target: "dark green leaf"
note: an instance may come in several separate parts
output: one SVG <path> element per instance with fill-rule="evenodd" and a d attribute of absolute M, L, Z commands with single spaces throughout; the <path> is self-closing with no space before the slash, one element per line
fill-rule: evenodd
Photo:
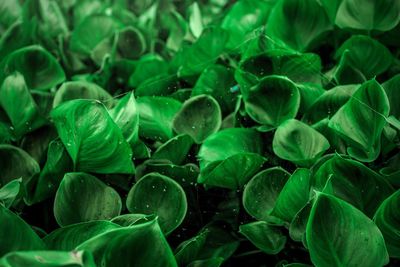
<path fill-rule="evenodd" d="M 121 211 L 122 205 L 121 199 L 116 191 L 99 180 L 95 177 L 91 175 L 83 173 L 67 173 L 64 177 L 57 191 L 54 203 L 54 215 L 59 225 L 64 226 L 76 223 L 97 220 L 107 220 L 119 215 Z"/>
<path fill-rule="evenodd" d="M 185 193 L 180 185 L 169 177 L 155 173 L 150 173 L 139 180 L 132 188 L 129 192 L 126 205 L 129 211 L 133 213 L 154 214 L 158 216 L 161 228 L 165 234 L 170 233 L 180 225 L 185 217 L 187 209 L 187 202 Z"/>

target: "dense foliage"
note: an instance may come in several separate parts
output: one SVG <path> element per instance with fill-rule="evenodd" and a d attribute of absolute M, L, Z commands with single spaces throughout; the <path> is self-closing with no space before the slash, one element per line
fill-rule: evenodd
<path fill-rule="evenodd" d="M 19 0 L 0 0 L 0 267 L 46 266 L 168 267 L 179 266 L 198 267 L 239 266 L 335 267 L 356 266 L 365 267 L 400 266 L 400 242 L 400 0 Z"/>

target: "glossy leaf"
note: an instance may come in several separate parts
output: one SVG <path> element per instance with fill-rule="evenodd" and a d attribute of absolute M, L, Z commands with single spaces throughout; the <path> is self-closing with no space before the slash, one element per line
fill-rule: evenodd
<path fill-rule="evenodd" d="M 42 126 L 45 122 L 44 118 L 42 118 L 39 109 L 26 84 L 24 78 L 21 74 L 17 72 L 6 77 L 0 88 L 0 104 L 8 116 L 13 126 L 13 132 L 18 139 L 25 134 L 34 130 Z M 20 103 L 17 105 L 14 103 Z"/>
<path fill-rule="evenodd" d="M 122 28 L 123 24 L 119 21 L 110 16 L 100 15 L 93 15 L 85 18 L 74 30 L 71 35 L 71 49 L 77 52 L 88 55 L 93 51 L 98 44 L 106 38 L 111 36 L 118 29 Z"/>
<path fill-rule="evenodd" d="M 262 221 L 253 222 L 239 226 L 239 232 L 242 234 L 252 243 L 258 248 L 264 252 L 268 254 L 273 254 L 273 255 L 278 253 L 283 249 L 286 242 L 286 238 L 280 231 L 276 226 L 269 225 L 267 222 Z"/>
<path fill-rule="evenodd" d="M 133 93 L 129 93 L 118 101 L 115 107 L 112 108 L 109 112 L 111 117 L 121 130 L 126 141 L 130 143 L 138 141 L 139 119 L 139 113 L 135 99 Z"/>
<path fill-rule="evenodd" d="M 278 198 L 280 193 L 284 187 L 290 176 L 288 172 L 283 169 L 279 167 L 275 167 L 265 170 L 261 171 L 250 180 L 247 184 L 243 192 L 243 205 L 248 214 L 255 218 L 259 220 L 267 220 L 271 217 L 270 214 L 273 209 Z"/>
<path fill-rule="evenodd" d="M 257 122 L 269 128 L 274 128 L 280 125 L 285 120 L 294 118 L 296 115 L 300 105 L 300 96 L 299 91 L 294 84 L 287 78 L 280 76 L 268 76 L 259 81 L 258 85 L 250 89 L 248 93 L 244 95 L 244 101 L 246 110 L 250 117 Z"/>
<path fill-rule="evenodd" d="M 355 72 L 359 73 L 363 80 L 368 80 L 374 78 L 375 76 L 385 72 L 390 66 L 393 60 L 390 50 L 379 42 L 369 37 L 361 35 L 354 35 L 343 43 L 336 51 L 335 56 L 337 58 L 342 57 L 346 57 L 345 60 L 341 59 L 337 72 L 343 72 L 343 69 L 349 68 Z M 337 76 L 339 82 L 343 84 L 352 83 L 354 78 Z"/>
<path fill-rule="evenodd" d="M 97 236 L 85 242 L 76 248 L 79 250 L 85 250 L 93 253 L 96 265 L 102 265 L 106 267 L 121 267 L 125 266 L 144 267 L 178 267 L 173 254 L 161 231 L 156 219 L 149 222 L 113 230 Z"/>
<path fill-rule="evenodd" d="M 292 48 L 301 51 L 307 50 L 311 46 L 313 45 L 322 34 L 330 30 L 332 26 L 325 11 L 319 2 L 314 0 L 299 1 L 293 0 L 280 0 L 275 6 L 271 13 L 271 14 L 267 23 L 267 34 L 273 38 L 277 38 L 283 41 Z"/>
<path fill-rule="evenodd" d="M 175 115 L 180 109 L 182 104 L 176 100 L 168 97 L 141 97 L 137 99 L 137 106 L 139 113 L 139 135 L 153 140 L 167 141 L 169 139 L 173 137 L 172 122 Z"/>
<path fill-rule="evenodd" d="M 171 232 L 181 224 L 185 217 L 187 209 L 187 202 L 185 193 L 180 185 L 169 177 L 155 173 L 151 173 L 141 178 L 134 186 L 133 186 L 128 195 L 126 204 L 129 211 L 133 213 L 153 214 L 157 215 L 160 226 L 164 233 L 167 234 Z"/>
<path fill-rule="evenodd" d="M 73 161 L 75 170 L 82 171 L 88 171 L 98 173 L 133 173 L 134 169 L 133 162 L 131 161 L 132 153 L 121 132 L 117 125 L 113 121 L 105 107 L 99 102 L 91 100 L 75 100 L 67 102 L 53 110 L 51 114 L 60 137 Z"/>
<path fill-rule="evenodd" d="M 228 39 L 228 35 L 226 31 L 222 29 L 214 27 L 212 27 L 204 30 L 198 40 L 191 46 L 185 49 L 183 54 L 185 59 L 178 72 L 180 77 L 185 77 L 199 74 L 201 71 L 210 66 L 214 63 L 224 50 L 225 44 Z"/>
<path fill-rule="evenodd" d="M 158 160 L 164 159 L 168 160 L 174 164 L 179 165 L 183 163 L 187 157 L 189 151 L 193 144 L 193 139 L 188 135 L 184 134 L 182 135 L 178 135 L 169 140 L 159 147 L 157 149 L 152 155 L 152 159 L 160 159 Z"/>
<path fill-rule="evenodd" d="M 330 193 L 335 196 L 346 201 L 365 213 L 368 216 L 372 217 L 381 202 L 393 192 L 393 188 L 390 185 L 383 177 L 359 162 L 350 159 L 346 159 L 340 156 L 336 155 L 323 163 L 319 168 L 317 168 L 313 176 L 312 182 L 315 189 Z"/>
<path fill-rule="evenodd" d="M 310 172 L 308 169 L 300 168 L 295 171 L 290 177 L 285 184 L 276 199 L 275 205 L 271 213 L 271 215 L 275 216 L 284 220 L 288 222 L 291 222 L 295 216 L 309 200 L 310 182 Z"/>
<path fill-rule="evenodd" d="M 95 177 L 91 175 L 83 173 L 67 173 L 64 177 L 57 191 L 54 203 L 54 215 L 59 225 L 64 226 L 76 223 L 97 220 L 105 220 L 110 219 L 120 214 L 122 206 L 121 199 L 116 191 L 112 188 L 106 185 Z"/>
<path fill-rule="evenodd" d="M 196 143 L 201 143 L 210 135 L 218 131 L 221 125 L 221 111 L 217 101 L 210 96 L 204 95 L 199 95 L 191 98 L 184 103 L 181 109 L 175 116 L 173 122 L 173 130 L 179 134 L 186 134 L 192 137 Z"/>
<path fill-rule="evenodd" d="M 388 252 L 391 257 L 400 258 L 400 244 L 399 246 L 400 234 L 398 230 L 400 222 L 399 206 L 400 200 L 400 192 L 398 189 L 397 191 L 384 200 L 376 212 L 374 216 L 374 221 L 382 233 L 385 240 L 386 245 Z"/>
<path fill-rule="evenodd" d="M 366 216 L 360 211 L 348 203 L 337 198 L 323 193 L 318 193 L 314 204 L 311 210 L 310 218 L 307 225 L 307 242 L 312 262 L 317 266 L 385 266 L 388 262 L 388 255 L 383 237 L 377 226 Z"/>
<path fill-rule="evenodd" d="M 385 119 L 389 114 L 389 101 L 383 89 L 376 80 L 370 80 L 359 87 L 348 102 L 338 110 L 329 122 L 329 127 L 333 129 L 343 137 L 348 143 L 347 151 L 349 155 L 361 161 L 369 162 L 376 159 L 380 152 L 380 137 L 386 121 Z"/>
<path fill-rule="evenodd" d="M 395 0 L 383 0 L 385 1 L 374 0 L 367 3 L 362 0 L 342 0 L 338 8 L 335 21 L 336 25 L 342 28 L 347 28 L 363 30 L 373 30 L 386 31 L 392 29 L 399 23 L 400 19 L 398 15 L 400 11 L 400 3 Z"/>
<path fill-rule="evenodd" d="M 19 179 L 15 179 L 6 184 L 2 187 L 0 189 L 0 204 L 2 204 L 7 208 L 9 208 L 17 198 L 20 194 L 21 190 L 21 184 L 22 180 L 21 178 Z"/>
<path fill-rule="evenodd" d="M 275 154 L 280 158 L 291 161 L 302 166 L 306 166 L 316 161 L 330 146 L 328 140 L 321 134 L 306 124 L 294 119 L 292 119 L 284 122 L 278 127 L 275 133 L 272 146 Z"/>
<path fill-rule="evenodd" d="M 21 73 L 25 79 L 28 89 L 44 90 L 48 90 L 61 83 L 66 79 L 64 71 L 55 58 L 45 49 L 39 46 L 34 45 L 32 46 L 28 46 L 17 50 L 7 56 L 0 64 L 0 68 L 2 72 L 0 75 L 0 83 L 2 83 L 6 76 L 13 74 L 15 72 Z"/>

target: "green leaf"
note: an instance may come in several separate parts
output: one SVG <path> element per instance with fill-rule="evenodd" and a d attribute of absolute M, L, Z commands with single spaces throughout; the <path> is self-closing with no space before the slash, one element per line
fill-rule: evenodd
<path fill-rule="evenodd" d="M 71 34 L 70 46 L 72 51 L 78 52 L 86 55 L 90 55 L 90 54 L 100 42 L 107 38 L 112 36 L 116 30 L 120 29 L 124 26 L 121 22 L 110 16 L 102 15 L 94 15 L 85 17 L 81 23 L 75 27 Z"/>
<path fill-rule="evenodd" d="M 197 156 L 200 160 L 200 164 L 201 174 L 198 179 L 198 183 L 204 183 L 208 185 L 223 187 L 235 190 L 241 188 L 262 166 L 266 159 L 261 156 L 262 148 L 262 142 L 260 134 L 254 130 L 241 128 L 225 129 L 210 136 L 205 140 L 201 147 Z"/>
<path fill-rule="evenodd" d="M 374 221 L 382 233 L 385 240 L 386 246 L 390 257 L 399 258 L 400 256 L 400 233 L 398 230 L 400 227 L 400 216 L 399 212 L 400 194 L 400 190 L 397 191 L 384 200 L 376 212 L 374 216 Z"/>
<path fill-rule="evenodd" d="M 220 161 L 214 162 L 201 169 L 200 177 L 199 175 L 198 179 L 198 183 L 202 183 L 207 185 L 214 186 L 231 189 L 232 190 L 240 190 L 246 183 L 263 165 L 266 159 L 258 154 L 254 153 L 239 153 Z"/>
<path fill-rule="evenodd" d="M 134 172 L 134 168 L 132 160 L 132 152 L 129 146 L 126 142 L 119 128 L 113 121 L 105 107 L 99 102 L 91 100 L 73 100 L 65 103 L 54 109 L 51 114 L 60 137 L 74 163 L 74 170 L 98 173 L 125 173 L 129 174 Z"/>
<path fill-rule="evenodd" d="M 242 153 L 253 153 L 262 154 L 262 142 L 261 135 L 256 131 L 252 129 L 238 128 L 230 128 L 228 129 L 224 129 L 208 137 L 201 146 L 198 155 L 200 162 L 200 168 L 204 167 L 209 164 L 217 161 L 221 161 L 226 159 L 234 155 Z"/>
<path fill-rule="evenodd" d="M 33 267 L 94 267 L 96 266 L 93 260 L 93 256 L 89 252 L 81 251 L 64 252 L 64 251 L 43 251 L 27 251 L 13 252 L 6 255 L 0 259 L 0 266 L 5 267 L 24 267 L 28 266 Z"/>
<path fill-rule="evenodd" d="M 270 129 L 278 127 L 283 121 L 294 118 L 296 115 L 300 105 L 300 96 L 299 91 L 295 85 L 295 84 L 285 77 L 281 76 L 268 76 L 260 80 L 259 84 L 252 88 L 246 93 L 242 92 L 244 96 L 245 107 L 247 112 L 252 119 Z"/>
<path fill-rule="evenodd" d="M 183 50 L 184 60 L 183 64 L 179 67 L 178 75 L 181 77 L 188 77 L 199 74 L 206 68 L 214 64 L 218 58 L 224 50 L 225 45 L 228 39 L 228 33 L 224 30 L 220 28 L 215 27 L 211 27 L 203 30 L 202 34 L 196 42 L 192 45 Z"/>
<path fill-rule="evenodd" d="M 200 37 L 201 34 L 203 30 L 203 25 L 201 11 L 199 6 L 197 2 L 194 2 L 193 4 L 188 7 L 189 19 L 189 28 L 194 37 L 196 38 Z"/>
<path fill-rule="evenodd" d="M 62 180 L 55 197 L 54 206 L 54 215 L 59 225 L 64 226 L 76 223 L 97 220 L 107 220 L 119 215 L 121 211 L 122 205 L 121 199 L 116 191 L 99 180 L 95 177 L 91 175 L 83 173 L 67 173 Z"/>
<path fill-rule="evenodd" d="M 112 108 L 109 112 L 111 117 L 121 130 L 123 135 L 128 143 L 134 143 L 138 141 L 139 137 L 138 138 L 139 124 L 139 113 L 136 101 L 133 93 L 132 92 L 119 99 L 115 107 Z"/>
<path fill-rule="evenodd" d="M 131 26 L 129 26 L 117 32 L 117 42 L 116 47 L 118 55 L 122 58 L 131 59 L 135 59 L 140 57 L 146 50 L 146 43 L 144 38 L 141 32 L 137 29 Z"/>
<path fill-rule="evenodd" d="M 312 206 L 312 201 L 314 200 L 310 200 L 307 204 L 303 206 L 301 210 L 297 213 L 291 222 L 289 228 L 289 234 L 292 239 L 296 241 L 303 242 L 304 247 L 307 247 L 306 240 L 306 230 L 308 221 Z"/>
<path fill-rule="evenodd" d="M 24 78 L 29 89 L 44 90 L 48 90 L 61 83 L 66 79 L 65 74 L 62 68 L 55 58 L 45 49 L 36 45 L 28 46 L 17 50 L 7 56 L 0 64 L 1 73 L 0 74 L 0 83 L 2 83 L 7 76 L 17 72 L 21 73 Z"/>
<path fill-rule="evenodd" d="M 335 56 L 336 60 L 340 57 L 347 57 L 344 59 L 342 58 L 336 71 L 340 74 L 335 76 L 339 82 L 343 84 L 352 83 L 358 81 L 351 77 L 347 77 L 340 72 L 346 71 L 346 67 L 355 72 L 365 80 L 373 79 L 377 75 L 384 73 L 392 64 L 393 57 L 389 49 L 379 42 L 367 36 L 359 35 L 354 35 L 343 43 L 336 51 Z M 343 77 L 339 75 L 343 75 Z"/>
<path fill-rule="evenodd" d="M 154 214 L 158 216 L 161 229 L 162 229 L 165 234 L 169 234 L 179 226 L 184 220 L 187 210 L 187 202 L 185 193 L 182 187 L 177 182 L 166 176 L 156 173 L 150 173 L 150 174 L 143 176 L 132 188 L 129 192 L 126 203 L 128 210 L 133 213 Z"/>
<path fill-rule="evenodd" d="M 289 173 L 280 167 L 273 167 L 260 172 L 251 179 L 244 188 L 242 201 L 244 208 L 248 214 L 260 221 L 264 220 L 268 221 L 271 216 L 270 214 L 273 209 L 278 198 L 280 193 L 284 187 L 290 176 L 290 173 Z"/>
<path fill-rule="evenodd" d="M 273 254 L 271 255 L 278 254 L 284 247 L 286 242 L 286 238 L 276 226 L 270 225 L 266 222 L 262 221 L 253 222 L 239 226 L 239 233 L 243 234 L 246 238 L 258 248 L 264 252 L 268 254 Z"/>
<path fill-rule="evenodd" d="M 0 103 L 2 107 L 7 114 L 13 126 L 13 131 L 18 140 L 27 133 L 32 131 L 42 126 L 45 122 L 44 118 L 42 118 L 38 108 L 25 82 L 24 77 L 20 73 L 16 72 L 6 77 L 0 89 Z M 18 106 L 14 104 L 18 102 Z"/>
<path fill-rule="evenodd" d="M 192 137 L 195 142 L 199 144 L 203 142 L 208 136 L 218 131 L 221 125 L 221 110 L 217 101 L 213 97 L 206 95 L 200 95 L 191 98 L 185 102 L 179 112 L 175 116 L 173 120 L 173 130 L 179 134 L 186 134 Z"/>
<path fill-rule="evenodd" d="M 282 123 L 277 129 L 275 133 L 272 145 L 274 153 L 279 157 L 286 160 L 292 161 L 292 162 L 301 166 L 308 166 L 317 160 L 330 146 L 328 140 L 321 134 L 306 124 L 295 119 L 291 119 Z"/>
<path fill-rule="evenodd" d="M 175 115 L 180 109 L 182 104 L 176 100 L 168 97 L 141 97 L 137 99 L 137 107 L 139 111 L 139 136 L 153 140 L 158 140 L 164 142 L 173 137 L 172 122 Z"/>
<path fill-rule="evenodd" d="M 271 213 L 271 215 L 282 219 L 290 223 L 296 215 L 309 200 L 310 182 L 310 172 L 308 169 L 300 168 L 293 173 L 285 184 L 281 191 L 276 199 L 275 205 Z"/>
<path fill-rule="evenodd" d="M 192 96 L 195 96 L 205 94 L 211 95 L 213 97 L 217 100 L 221 108 L 222 113 L 226 114 L 234 110 L 236 102 L 237 95 L 229 90 L 227 90 L 236 84 L 234 78 L 232 69 L 226 67 L 221 65 L 216 65 L 211 66 L 207 68 L 201 73 L 194 86 L 192 90 Z"/>
<path fill-rule="evenodd" d="M 342 0 L 338 7 L 335 22 L 340 28 L 347 28 L 370 31 L 372 30 L 387 31 L 395 27 L 399 23 L 400 19 L 398 15 L 400 11 L 400 3 L 395 0 L 374 0 L 366 2 L 362 0 Z"/>
<path fill-rule="evenodd" d="M 335 114 L 339 108 L 345 104 L 351 97 L 351 96 L 357 88 L 357 85 L 340 85 L 342 86 L 337 86 L 331 89 L 326 91 L 319 97 L 316 100 L 306 112 L 304 115 L 302 120 L 308 123 L 315 123 L 325 118 L 329 118 Z"/>
<path fill-rule="evenodd" d="M 271 9 L 273 5 L 273 3 L 266 1 L 236 1 L 232 6 L 224 17 L 221 26 L 224 29 L 228 31 L 229 35 L 229 40 L 226 46 L 228 50 L 234 50 L 242 48 L 243 44 L 247 42 L 252 37 L 257 34 L 256 29 L 265 24 L 269 15 Z"/>
<path fill-rule="evenodd" d="M 98 100 L 101 102 L 111 102 L 113 101 L 112 97 L 109 93 L 99 86 L 97 84 L 86 81 L 69 81 L 64 83 L 63 83 L 57 91 L 54 97 L 53 103 L 53 107 L 56 107 L 65 102 L 76 99 L 91 99 Z"/>
<path fill-rule="evenodd" d="M 178 267 L 173 254 L 158 224 L 156 219 L 149 222 L 113 230 L 96 236 L 77 247 L 78 250 L 85 250 L 93 253 L 96 264 L 106 267 L 123 267 L 127 266 L 148 267 Z"/>
<path fill-rule="evenodd" d="M 22 183 L 26 184 L 32 177 L 40 172 L 40 168 L 37 162 L 28 154 L 23 150 L 17 147 L 11 145 L 1 144 L 0 147 L 0 159 L 1 157 L 0 166 L 0 186 L 2 186 L 13 180 L 17 179 L 22 178 Z"/>
<path fill-rule="evenodd" d="M 273 9 L 267 23 L 267 34 L 274 39 L 276 38 L 281 40 L 287 44 L 291 48 L 301 51 L 307 50 L 312 47 L 321 35 L 332 29 L 332 26 L 324 9 L 318 1 L 314 0 L 296 1 L 298 0 L 280 0 Z"/>
<path fill-rule="evenodd" d="M 120 226 L 114 223 L 107 221 L 94 221 L 90 222 L 85 222 L 81 223 L 73 224 L 57 229 L 53 231 L 49 234 L 45 236 L 43 240 L 48 248 L 52 250 L 60 250 L 69 251 L 75 249 L 79 245 L 84 242 L 100 234 L 116 229 L 120 228 Z"/>
<path fill-rule="evenodd" d="M 0 257 L 1 257 L 10 252 L 21 250 L 39 250 L 44 248 L 44 244 L 42 241 L 33 230 L 25 221 L 2 205 L 0 205 L 0 236 L 2 241 L 0 244 Z"/>
<path fill-rule="evenodd" d="M 22 179 L 20 178 L 21 179 L 16 179 L 11 181 L 0 188 L 0 204 L 2 204 L 7 208 L 9 208 L 14 202 L 20 194 L 21 190 L 21 185 Z"/>
<path fill-rule="evenodd" d="M 377 81 L 373 79 L 364 83 L 358 88 L 349 101 L 338 110 L 329 122 L 328 126 L 334 130 L 344 138 L 348 143 L 347 151 L 349 155 L 361 161 L 369 162 L 375 160 L 378 156 L 380 152 L 380 139 L 382 131 L 386 122 L 386 118 L 389 114 L 389 102 L 384 90 Z"/>
<path fill-rule="evenodd" d="M 158 55 L 153 54 L 149 54 L 144 56 L 139 59 L 134 70 L 129 78 L 128 84 L 133 87 L 138 87 L 142 84 L 147 81 L 154 82 L 154 78 L 164 73 L 167 73 L 168 68 L 168 64 L 163 58 Z M 134 92 L 138 96 L 142 96 L 138 92 Z"/>
<path fill-rule="evenodd" d="M 186 159 L 189 151 L 193 144 L 193 140 L 189 135 L 184 134 L 182 135 L 178 135 L 172 138 L 163 144 L 159 147 L 157 149 L 153 154 L 151 158 L 160 160 L 165 159 L 176 165 L 182 164 Z"/>
<path fill-rule="evenodd" d="M 360 163 L 350 159 L 346 159 L 340 156 L 336 155 L 323 163 L 314 173 L 312 181 L 314 189 L 326 192 L 331 192 L 331 194 L 346 201 L 365 213 L 368 216 L 372 217 L 381 202 L 393 192 L 393 189 L 387 181 L 382 176 Z"/>
<path fill-rule="evenodd" d="M 389 261 L 388 255 L 383 237 L 377 226 L 365 215 L 360 211 L 348 203 L 337 198 L 323 193 L 318 193 L 315 201 L 313 205 L 307 227 L 307 242 L 312 262 L 317 266 L 330 266 L 360 266 L 373 267 L 386 265 Z"/>

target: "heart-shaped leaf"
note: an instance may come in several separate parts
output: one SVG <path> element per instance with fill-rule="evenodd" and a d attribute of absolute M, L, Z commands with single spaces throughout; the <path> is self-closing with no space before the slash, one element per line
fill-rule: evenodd
<path fill-rule="evenodd" d="M 157 149 L 153 154 L 151 158 L 160 160 L 165 159 L 176 165 L 182 164 L 185 160 L 189 151 L 193 144 L 193 139 L 189 135 L 183 134 L 184 135 L 179 135 L 172 138 L 159 147 Z"/>
<path fill-rule="evenodd" d="M 270 129 L 278 127 L 283 121 L 294 118 L 296 115 L 300 105 L 300 96 L 299 91 L 293 82 L 286 78 L 281 76 L 268 76 L 260 80 L 259 84 L 249 90 L 244 96 L 245 107 L 247 112 L 252 119 Z"/>
<path fill-rule="evenodd" d="M 354 35 L 343 43 L 336 51 L 335 56 L 337 59 L 342 57 L 339 65 L 336 71 L 337 73 L 335 76 L 339 83 L 344 84 L 355 83 L 359 79 L 354 79 L 354 77 L 348 77 L 346 76 L 348 69 L 358 74 L 358 76 L 362 77 L 362 80 L 368 80 L 374 78 L 375 76 L 385 72 L 391 65 L 393 58 L 389 49 L 379 42 L 367 36 L 359 35 Z"/>
<path fill-rule="evenodd" d="M 317 266 L 330 266 L 364 266 L 369 267 L 383 266 L 387 264 L 389 260 L 388 255 L 383 237 L 377 226 L 369 218 L 356 208 L 344 201 L 332 196 L 322 193 L 318 193 L 312 208 L 308 222 L 306 236 L 312 262 Z"/>
<path fill-rule="evenodd" d="M 180 109 L 182 104 L 176 100 L 172 98 L 166 97 L 141 97 L 137 99 L 137 106 L 139 113 L 139 135 L 146 138 L 153 140 L 159 140 L 164 142 L 173 137 L 172 122 L 175 115 Z"/>
<path fill-rule="evenodd" d="M 200 95 L 191 98 L 184 103 L 181 109 L 175 116 L 173 122 L 173 129 L 179 134 L 186 134 L 192 137 L 196 143 L 201 143 L 210 135 L 218 131 L 221 125 L 221 111 L 218 103 L 213 97 L 206 95 Z"/>
<path fill-rule="evenodd" d="M 267 220 L 271 217 L 270 214 L 273 209 L 278 198 L 280 193 L 284 187 L 290 176 L 290 173 L 279 167 L 274 167 L 260 172 L 251 179 L 247 184 L 243 192 L 243 205 L 248 214 L 259 220 Z"/>
<path fill-rule="evenodd" d="M 129 146 L 126 142 L 120 130 L 110 116 L 107 110 L 100 102 L 92 100 L 71 100 L 59 106 L 52 111 L 51 115 L 61 139 L 73 161 L 75 170 L 99 173 L 134 173 L 134 168 L 132 159 L 132 152 Z"/>
<path fill-rule="evenodd" d="M 0 88 L 0 104 L 8 116 L 13 126 L 13 132 L 18 139 L 27 133 L 32 131 L 44 125 L 45 121 L 41 116 L 39 109 L 27 87 L 24 78 L 21 74 L 17 72 L 6 77 Z M 18 106 L 14 104 L 18 102 Z"/>
<path fill-rule="evenodd" d="M 83 173 L 67 173 L 64 177 L 57 191 L 54 203 L 54 215 L 59 225 L 64 226 L 76 223 L 97 220 L 107 220 L 119 215 L 121 211 L 122 205 L 121 199 L 116 191 L 99 180 L 95 177 L 91 175 Z"/>
<path fill-rule="evenodd" d="M 286 237 L 282 233 L 276 226 L 270 225 L 266 222 L 262 221 L 253 222 L 239 226 L 239 232 L 245 236 L 248 240 L 265 253 L 274 255 L 279 253 L 284 248 L 286 241 Z"/>
<path fill-rule="evenodd" d="M 274 153 L 280 158 L 291 161 L 299 165 L 304 166 L 310 165 L 318 159 L 330 146 L 328 140 L 316 130 L 304 123 L 294 119 L 290 119 L 282 123 L 276 130 L 272 144 Z"/>
<path fill-rule="evenodd" d="M 352 96 L 350 100 L 338 110 L 329 122 L 329 126 L 343 137 L 348 143 L 347 151 L 349 155 L 361 161 L 369 162 L 375 160 L 378 156 L 380 152 L 380 140 L 381 134 L 386 123 L 386 118 L 389 114 L 389 102 L 384 90 L 376 80 L 370 80 L 361 85 Z"/>
<path fill-rule="evenodd" d="M 0 189 L 0 204 L 4 205 L 8 209 L 14 202 L 21 193 L 21 184 L 22 180 L 21 178 L 19 179 L 15 179 L 6 184 L 2 187 Z"/>
<path fill-rule="evenodd" d="M 267 23 L 267 33 L 270 37 L 279 39 L 285 42 L 289 46 L 294 49 L 301 51 L 307 50 L 322 34 L 333 28 L 324 9 L 318 1 L 314 0 L 297 1 L 295 0 L 280 0 L 273 9 Z"/>
<path fill-rule="evenodd" d="M 337 10 L 335 22 L 339 27 L 370 31 L 371 30 L 387 31 L 395 27 L 399 23 L 400 19 L 398 15 L 400 12 L 400 3 L 395 0 L 374 0 L 366 2 L 363 0 L 341 0 Z"/>
<path fill-rule="evenodd" d="M 0 64 L 1 73 L 0 76 L 0 84 L 9 75 L 13 74 L 14 72 L 18 72 L 22 74 L 29 89 L 44 90 L 48 90 L 61 83 L 66 79 L 65 74 L 62 68 L 55 58 L 46 50 L 38 45 L 25 47 L 15 51 L 7 56 Z"/>
<path fill-rule="evenodd" d="M 158 216 L 161 228 L 166 235 L 176 229 L 181 224 L 185 217 L 187 209 L 187 202 L 185 193 L 180 185 L 169 177 L 155 173 L 150 173 L 150 174 L 143 176 L 132 188 L 129 192 L 126 203 L 128 210 L 133 213 L 154 214 Z"/>

